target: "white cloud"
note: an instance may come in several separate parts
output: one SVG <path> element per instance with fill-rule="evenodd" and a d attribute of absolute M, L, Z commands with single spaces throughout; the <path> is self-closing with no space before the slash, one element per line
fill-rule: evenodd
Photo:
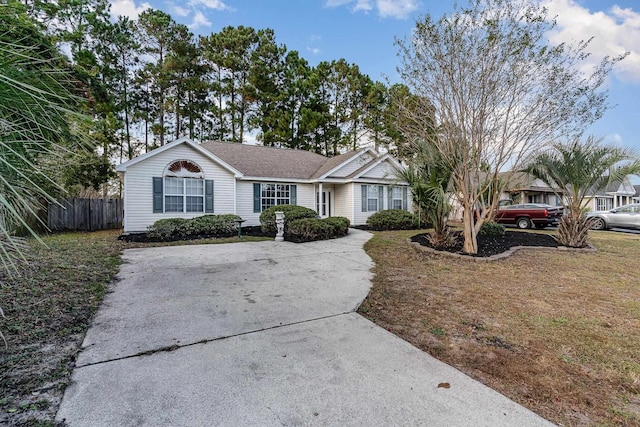
<path fill-rule="evenodd" d="M 544 0 L 540 3 L 548 8 L 551 16 L 557 16 L 557 27 L 549 36 L 551 43 L 572 42 L 593 38 L 588 49 L 592 53 L 590 66 L 594 65 L 605 56 L 612 57 L 628 51 L 630 55 L 615 66 L 614 73 L 622 80 L 640 82 L 640 12 L 628 8 L 624 9 L 614 5 L 609 11 L 592 11 L 580 5 L 574 0 Z"/>
<path fill-rule="evenodd" d="M 203 7 L 215 10 L 233 10 L 233 9 L 220 0 L 189 0 L 189 4 L 193 6 L 203 6 Z"/>
<path fill-rule="evenodd" d="M 190 14 L 190 10 L 180 6 L 174 5 L 172 6 L 171 7 L 171 12 L 176 15 L 182 17 L 186 17 Z"/>
<path fill-rule="evenodd" d="M 115 18 L 119 16 L 124 16 L 128 17 L 132 19 L 136 19 L 140 13 L 152 7 L 150 5 L 148 2 L 144 2 L 137 7 L 134 0 L 111 0 L 111 7 L 110 12 L 111 16 Z"/>
<path fill-rule="evenodd" d="M 207 27 L 211 26 L 211 21 L 200 11 L 195 11 L 194 14 L 192 22 L 187 26 L 191 29 L 196 29 L 202 27 Z"/>
<path fill-rule="evenodd" d="M 377 0 L 377 6 L 380 16 L 385 17 L 391 17 L 401 19 L 405 19 L 413 12 L 419 9 L 419 3 L 414 0 Z"/>
<path fill-rule="evenodd" d="M 363 11 L 367 12 L 373 9 L 370 0 L 357 0 L 355 5 L 353 9 L 355 13 L 356 12 L 359 11 Z"/>
<path fill-rule="evenodd" d="M 405 19 L 419 8 L 419 2 L 415 0 L 334 0 L 326 0 L 326 6 L 330 7 L 351 6 L 351 10 L 354 12 L 363 11 L 366 13 L 375 9 L 381 17 L 388 17 L 400 19 Z"/>
<path fill-rule="evenodd" d="M 322 52 L 321 49 L 313 47 L 307 46 L 306 49 L 309 52 L 314 55 L 317 55 L 321 53 Z"/>

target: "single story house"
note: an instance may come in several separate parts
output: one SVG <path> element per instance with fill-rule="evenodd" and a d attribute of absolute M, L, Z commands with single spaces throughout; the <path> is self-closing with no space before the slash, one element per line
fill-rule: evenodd
<path fill-rule="evenodd" d="M 592 211 L 596 211 L 609 210 L 635 202 L 636 190 L 630 179 L 630 176 L 626 176 L 622 181 L 617 181 L 612 183 L 605 189 L 598 191 L 591 191 L 588 195 L 585 207 Z"/>
<path fill-rule="evenodd" d="M 517 172 L 512 174 L 506 189 L 499 198 L 502 199 L 507 199 L 515 201 L 518 203 L 542 203 L 554 206 L 558 206 L 562 205 L 562 200 L 561 196 L 564 192 L 560 189 L 554 189 L 549 187 L 541 180 L 536 178 L 529 174 L 522 172 Z"/>
<path fill-rule="evenodd" d="M 520 203 L 543 203 L 555 206 L 563 204 L 562 196 L 563 192 L 561 189 L 554 189 L 547 186 L 543 181 L 528 174 L 519 172 L 512 175 L 508 188 L 501 196 L 501 199 L 509 199 L 514 200 Z M 590 211 L 601 210 L 608 210 L 632 203 L 637 199 L 638 190 L 632 185 L 630 176 L 626 176 L 623 180 L 611 183 L 606 189 L 595 191 L 588 191 L 585 200 L 584 208 Z"/>
<path fill-rule="evenodd" d="M 396 171 L 403 166 L 388 154 L 382 155 L 370 148 L 352 151 L 330 158 L 308 151 L 285 149 L 215 141 L 197 143 L 187 138 L 181 138 L 121 164 L 116 168 L 123 182 L 124 216 L 124 233 L 145 232 L 149 225 L 162 218 L 190 218 L 205 214 L 236 214 L 246 221 L 243 225 L 259 225 L 259 214 L 267 208 L 279 204 L 299 205 L 316 210 L 320 217 L 341 216 L 348 218 L 353 225 L 363 225 L 371 214 L 384 209 L 412 209 L 410 191 L 406 182 L 396 180 Z"/>

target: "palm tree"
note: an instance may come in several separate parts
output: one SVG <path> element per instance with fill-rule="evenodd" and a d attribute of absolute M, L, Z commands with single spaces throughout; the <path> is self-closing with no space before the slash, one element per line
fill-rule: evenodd
<path fill-rule="evenodd" d="M 433 227 L 433 231 L 430 236 L 431 244 L 436 247 L 447 247 L 454 243 L 454 236 L 449 229 L 447 224 L 451 206 L 447 192 L 452 173 L 451 169 L 443 159 L 433 145 L 426 141 L 413 142 L 413 155 L 406 160 L 408 167 L 398 173 L 398 178 L 407 182 L 410 186 L 414 205 L 418 207 L 420 217 L 424 216 Z"/>
<path fill-rule="evenodd" d="M 26 218 L 35 216 L 40 201 L 52 200 L 53 192 L 61 190 L 43 169 L 41 160 L 63 150 L 61 143 L 68 137 L 70 118 L 75 117 L 79 99 L 71 91 L 76 83 L 64 69 L 68 62 L 53 45 L 50 38 L 28 17 L 20 2 L 11 2 L 0 8 L 0 272 L 11 274 L 17 271 L 16 261 L 24 257 L 24 242 L 16 236 L 16 230 L 23 229 L 37 237 Z"/>
<path fill-rule="evenodd" d="M 591 220 L 586 217 L 584 210 L 587 194 L 602 190 L 617 181 L 621 181 L 627 175 L 640 173 L 640 162 L 636 153 L 631 150 L 614 146 L 601 144 L 602 139 L 597 139 L 590 135 L 584 142 L 578 139 L 565 143 L 557 143 L 552 145 L 551 149 L 535 158 L 524 171 L 544 182 L 549 187 L 563 190 L 564 207 L 567 212 L 560 223 L 558 229 L 558 240 L 560 244 L 571 247 L 583 247 L 587 246 L 588 231 L 591 227 Z"/>

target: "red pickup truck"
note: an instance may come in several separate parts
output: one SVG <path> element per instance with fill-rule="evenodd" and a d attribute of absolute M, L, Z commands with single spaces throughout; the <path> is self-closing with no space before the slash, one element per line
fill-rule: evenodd
<path fill-rule="evenodd" d="M 563 216 L 564 210 L 562 206 L 553 206 L 545 204 L 525 203 L 527 204 L 509 204 L 509 201 L 501 201 L 494 220 L 498 223 L 516 225 L 518 228 L 525 229 L 534 227 L 541 228 L 552 225 L 557 225 L 559 221 Z"/>

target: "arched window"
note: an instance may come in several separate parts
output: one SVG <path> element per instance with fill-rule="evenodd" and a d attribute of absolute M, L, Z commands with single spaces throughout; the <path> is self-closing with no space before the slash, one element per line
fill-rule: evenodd
<path fill-rule="evenodd" d="M 204 179 L 204 174 L 200 166 L 189 160 L 178 160 L 169 164 L 165 169 L 161 178 L 154 178 L 154 212 L 173 212 L 196 213 L 213 212 L 213 181 Z"/>
<path fill-rule="evenodd" d="M 195 163 L 191 161 L 187 160 L 179 160 L 171 163 L 165 168 L 164 177 L 178 177 L 201 178 L 199 179 L 205 178 L 201 168 Z"/>

